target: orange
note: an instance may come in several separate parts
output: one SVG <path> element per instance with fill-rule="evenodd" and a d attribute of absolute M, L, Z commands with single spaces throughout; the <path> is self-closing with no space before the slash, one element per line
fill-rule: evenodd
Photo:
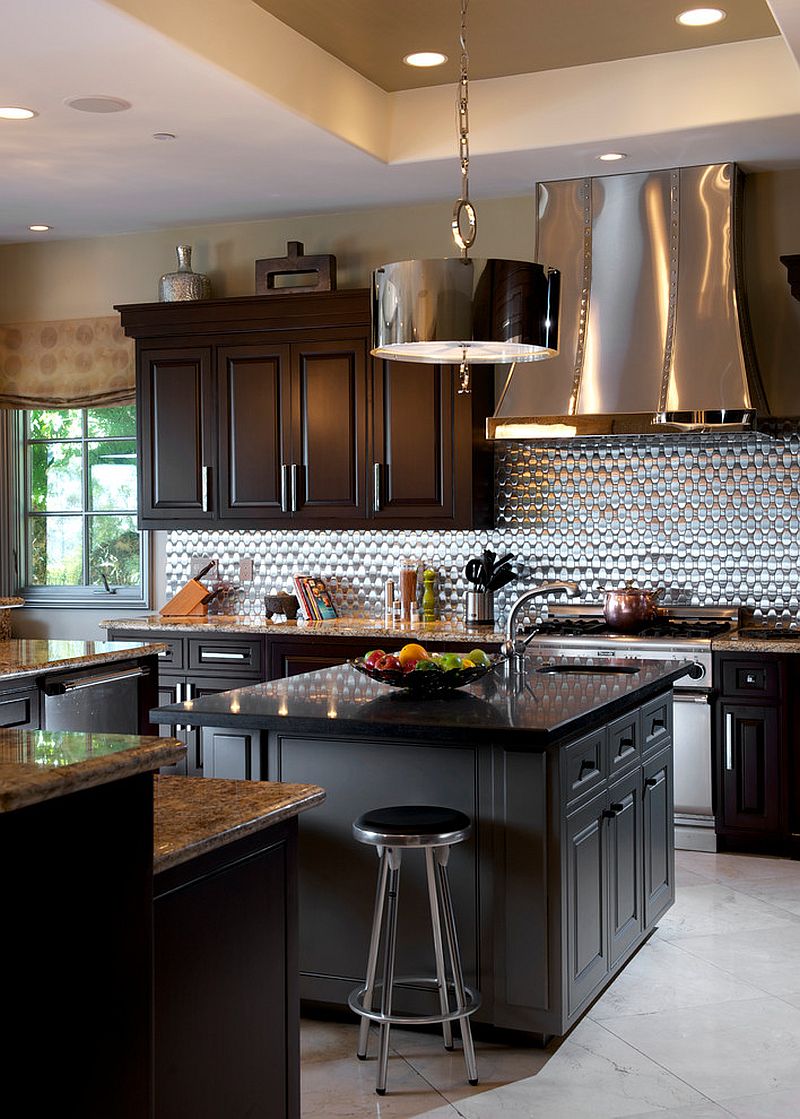
<path fill-rule="evenodd" d="M 421 645 L 414 643 L 409 643 L 402 647 L 397 655 L 401 665 L 404 669 L 408 665 L 412 665 L 421 660 L 429 659 L 428 653 Z"/>

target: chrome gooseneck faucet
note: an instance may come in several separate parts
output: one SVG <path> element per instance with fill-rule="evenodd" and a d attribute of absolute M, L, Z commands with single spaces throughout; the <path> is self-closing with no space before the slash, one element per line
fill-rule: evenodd
<path fill-rule="evenodd" d="M 518 627 L 518 619 L 524 608 L 533 598 L 543 594 L 566 592 L 573 596 L 579 594 L 579 586 L 573 581 L 551 581 L 538 584 L 524 592 L 517 598 L 510 608 L 506 622 L 505 641 L 503 647 L 503 653 L 507 656 L 510 672 L 522 671 L 524 662 L 525 647 L 530 639 L 521 640 L 517 631 Z"/>

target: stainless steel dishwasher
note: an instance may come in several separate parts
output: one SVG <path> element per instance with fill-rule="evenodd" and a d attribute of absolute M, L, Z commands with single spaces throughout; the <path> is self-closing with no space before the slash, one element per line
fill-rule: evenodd
<path fill-rule="evenodd" d="M 138 734 L 140 725 L 140 683 L 142 678 L 150 674 L 149 666 L 137 664 L 116 665 L 112 663 L 64 672 L 49 674 L 39 682 L 42 693 L 42 727 L 47 730 L 78 731 L 105 733 Z"/>

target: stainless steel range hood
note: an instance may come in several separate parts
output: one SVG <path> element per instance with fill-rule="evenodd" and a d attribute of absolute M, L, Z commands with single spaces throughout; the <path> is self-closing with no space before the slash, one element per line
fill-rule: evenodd
<path fill-rule="evenodd" d="M 486 424 L 492 438 L 555 438 L 579 435 L 617 435 L 748 430 L 767 407 L 751 341 L 741 265 L 741 174 L 732 163 L 537 184 L 537 259 L 545 259 L 561 271 L 560 353 L 544 363 L 512 367 L 493 417 Z"/>

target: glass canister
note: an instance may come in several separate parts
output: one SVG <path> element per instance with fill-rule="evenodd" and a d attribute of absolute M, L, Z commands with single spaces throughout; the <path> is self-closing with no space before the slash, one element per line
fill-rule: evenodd
<path fill-rule="evenodd" d="M 418 569 L 418 561 L 412 558 L 402 558 L 400 562 L 399 577 L 399 596 L 402 622 L 411 622 L 412 614 L 416 614 Z"/>

